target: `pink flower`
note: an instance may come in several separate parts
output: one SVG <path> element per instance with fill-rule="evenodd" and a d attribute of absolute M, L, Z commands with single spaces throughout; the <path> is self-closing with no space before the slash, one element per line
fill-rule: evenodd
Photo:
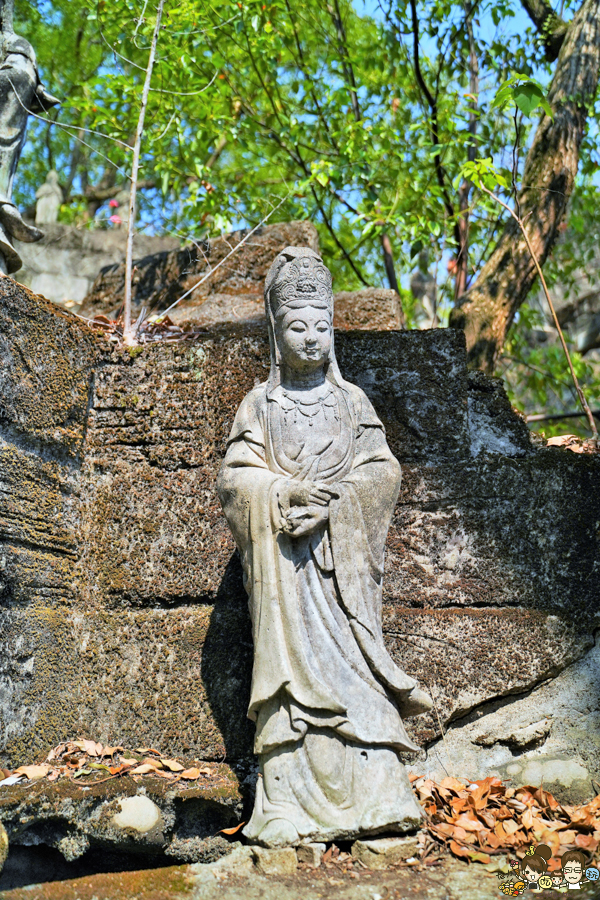
<path fill-rule="evenodd" d="M 110 222 L 115 225 L 121 225 L 122 223 L 122 218 L 117 215 L 111 215 L 109 219 Z"/>
<path fill-rule="evenodd" d="M 108 204 L 110 208 L 115 208 L 119 206 L 119 202 L 115 199 L 111 199 Z"/>

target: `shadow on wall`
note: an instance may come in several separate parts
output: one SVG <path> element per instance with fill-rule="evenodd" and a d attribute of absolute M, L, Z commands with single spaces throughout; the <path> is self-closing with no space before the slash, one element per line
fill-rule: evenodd
<path fill-rule="evenodd" d="M 222 735 L 227 760 L 247 759 L 253 755 L 254 724 L 247 717 L 250 693 L 253 653 L 251 625 L 248 607 L 248 598 L 242 582 L 242 569 L 239 555 L 236 550 L 230 559 L 218 589 L 202 652 L 201 675 L 212 715 Z"/>

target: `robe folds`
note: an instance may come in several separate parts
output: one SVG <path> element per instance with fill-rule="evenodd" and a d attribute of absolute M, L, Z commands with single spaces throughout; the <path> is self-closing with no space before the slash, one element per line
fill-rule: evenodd
<path fill-rule="evenodd" d="M 407 735 L 396 704 L 416 683 L 394 664 L 384 645 L 381 621 L 382 576 L 385 540 L 400 487 L 400 467 L 387 446 L 383 427 L 367 397 L 357 386 L 332 383 L 329 395 L 313 413 L 313 421 L 302 420 L 306 440 L 293 439 L 293 429 L 286 426 L 298 413 L 281 387 L 258 386 L 245 397 L 234 421 L 217 487 L 221 502 L 241 556 L 253 627 L 254 657 L 249 715 L 256 723 L 255 749 L 261 764 L 254 814 L 244 833 L 254 841 L 277 845 L 261 837 L 269 823 L 279 819 L 291 824 L 301 840 L 350 836 L 392 829 L 403 830 L 418 823 L 421 815 L 397 752 L 419 749 Z M 329 523 L 308 536 L 296 538 L 282 530 L 281 488 L 290 479 L 324 482 L 336 493 L 329 503 Z"/>

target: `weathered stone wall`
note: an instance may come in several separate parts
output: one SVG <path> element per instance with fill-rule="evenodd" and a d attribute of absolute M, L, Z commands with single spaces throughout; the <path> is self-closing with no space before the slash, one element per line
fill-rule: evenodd
<path fill-rule="evenodd" d="M 0 287 L 0 551 L 1 581 L 0 739 L 4 760 L 15 764 L 75 733 L 129 746 L 150 746 L 209 759 L 240 758 L 251 753 L 252 729 L 245 716 L 253 651 L 239 563 L 213 487 L 235 411 L 246 392 L 267 376 L 268 346 L 261 326 L 224 324 L 188 344 L 151 345 L 119 354 L 72 317 L 5 278 Z M 335 341 L 343 374 L 366 390 L 385 424 L 391 448 L 402 464 L 405 479 L 389 536 L 384 593 L 384 633 L 393 656 L 432 690 L 438 714 L 413 720 L 410 729 L 420 742 L 436 741 L 440 723 L 463 736 L 478 717 L 523 696 L 585 657 L 594 640 L 600 583 L 600 458 L 533 444 L 523 421 L 512 411 L 500 384 L 466 369 L 463 335 L 450 329 L 422 332 L 339 332 Z M 487 769 L 513 755 L 500 733 L 481 744 L 479 731 L 466 740 L 474 751 L 485 745 Z M 580 765 L 597 778 L 600 774 L 600 739 L 595 731 Z M 519 753 L 541 753 L 553 727 L 538 739 L 516 745 Z M 560 745 L 575 758 L 579 751 L 572 732 L 565 731 Z"/>
<path fill-rule="evenodd" d="M 125 257 L 126 241 L 126 231 L 120 229 L 104 230 L 92 230 L 56 223 L 43 226 L 44 237 L 39 243 L 19 243 L 19 252 L 23 261 L 23 268 L 15 275 L 18 281 L 51 300 L 70 309 L 78 307 L 90 290 L 101 269 L 122 263 Z M 136 259 L 176 249 L 180 242 L 175 238 L 137 234 L 134 238 L 134 255 Z"/>

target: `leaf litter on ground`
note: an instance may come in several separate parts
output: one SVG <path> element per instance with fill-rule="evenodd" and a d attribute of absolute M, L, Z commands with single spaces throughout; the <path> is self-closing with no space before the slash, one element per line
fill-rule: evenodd
<path fill-rule="evenodd" d="M 168 315 L 162 315 L 158 314 L 141 320 L 137 326 L 137 340 L 140 345 L 160 341 L 188 341 L 197 339 L 205 330 L 190 323 L 184 323 L 180 326 L 175 324 Z M 87 324 L 92 328 L 101 331 L 109 342 L 119 344 L 123 341 L 124 321 L 122 314 L 113 320 L 104 315 L 98 315 L 91 319 L 86 319 Z"/>
<path fill-rule="evenodd" d="M 122 746 L 105 746 L 95 741 L 83 739 L 63 742 L 50 751 L 44 763 L 21 766 L 13 770 L 7 769 L 0 770 L 4 776 L 0 786 L 44 780 L 54 782 L 61 778 L 72 780 L 84 779 L 93 776 L 87 783 L 94 784 L 122 776 L 155 776 L 175 782 L 182 780 L 189 782 L 196 781 L 205 777 L 218 775 L 218 767 L 203 763 L 186 768 L 182 762 L 168 757 L 153 748 L 126 749 Z"/>
<path fill-rule="evenodd" d="M 518 858 L 523 858 L 532 845 L 545 844 L 551 848 L 553 857 L 558 857 L 568 850 L 581 850 L 593 855 L 600 842 L 600 794 L 584 805 L 577 807 L 561 803 L 549 792 L 540 787 L 529 785 L 516 788 L 511 787 L 495 776 L 472 782 L 446 777 L 439 783 L 411 772 L 409 778 L 426 814 L 425 833 L 440 845 L 447 847 L 454 856 L 473 862 L 490 863 L 493 855 L 510 853 Z"/>

